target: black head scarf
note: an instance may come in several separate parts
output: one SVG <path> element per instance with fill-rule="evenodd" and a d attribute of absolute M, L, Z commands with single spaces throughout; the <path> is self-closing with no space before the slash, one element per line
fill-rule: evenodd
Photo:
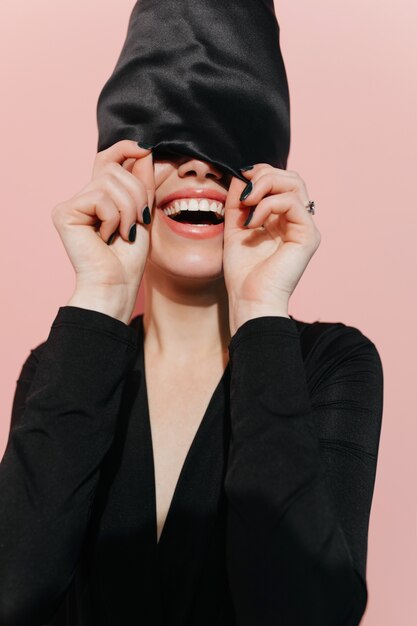
<path fill-rule="evenodd" d="M 243 180 L 240 168 L 250 164 L 265 162 L 282 169 L 286 168 L 290 142 L 290 113 L 287 77 L 279 43 L 279 26 L 276 18 L 273 0 L 137 0 L 130 17 L 125 43 L 113 72 L 101 91 L 97 104 L 98 152 L 123 139 L 130 139 L 153 146 L 154 157 L 167 153 L 190 155 L 209 162 Z"/>

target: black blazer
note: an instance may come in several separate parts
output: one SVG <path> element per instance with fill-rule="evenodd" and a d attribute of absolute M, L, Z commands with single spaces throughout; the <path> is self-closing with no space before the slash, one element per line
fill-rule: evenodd
<path fill-rule="evenodd" d="M 60 307 L 47 340 L 31 351 L 17 382 L 9 440 L 0 468 L 0 625 L 7 626 L 127 626 L 133 624 L 176 626 L 358 626 L 367 604 L 366 567 L 368 526 L 375 479 L 383 408 L 383 374 L 381 361 L 374 343 L 355 328 L 341 323 L 307 323 L 283 317 L 259 317 L 243 324 L 229 342 L 229 362 L 208 405 L 183 466 L 159 543 L 156 539 L 156 514 L 153 459 L 143 355 L 143 317 L 137 315 L 128 325 L 103 313 L 71 306 Z"/>

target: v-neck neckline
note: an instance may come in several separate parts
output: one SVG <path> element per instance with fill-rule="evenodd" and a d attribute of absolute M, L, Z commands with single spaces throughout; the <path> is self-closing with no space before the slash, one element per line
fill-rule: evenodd
<path fill-rule="evenodd" d="M 144 420 L 145 420 L 150 457 L 150 470 L 152 485 L 152 521 L 156 551 L 161 551 L 161 546 L 165 545 L 166 539 L 170 524 L 185 484 L 186 475 L 192 454 L 199 443 L 209 419 L 226 375 L 230 367 L 230 359 L 227 363 L 208 403 L 204 413 L 187 452 L 178 477 L 159 539 L 157 539 L 158 530 L 157 525 L 156 477 L 155 474 L 155 464 L 149 405 L 148 391 L 146 377 L 146 366 L 145 361 L 144 338 L 143 314 L 139 316 L 140 322 L 139 326 L 140 336 L 140 365 L 143 376 L 143 389 L 145 404 Z"/>

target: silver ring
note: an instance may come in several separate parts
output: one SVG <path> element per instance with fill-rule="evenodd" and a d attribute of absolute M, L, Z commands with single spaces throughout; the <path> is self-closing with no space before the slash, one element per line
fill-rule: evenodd
<path fill-rule="evenodd" d="M 313 201 L 308 201 L 305 205 L 306 209 L 307 207 L 308 212 L 312 214 L 313 216 L 315 213 L 315 202 Z"/>

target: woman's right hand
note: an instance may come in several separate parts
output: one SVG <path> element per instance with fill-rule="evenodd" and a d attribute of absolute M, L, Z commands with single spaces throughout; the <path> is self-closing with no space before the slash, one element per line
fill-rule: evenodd
<path fill-rule="evenodd" d="M 94 162 L 92 179 L 89 184 L 67 201 L 61 202 L 52 209 L 51 216 L 76 273 L 76 285 L 73 295 L 67 304 L 100 311 L 117 318 L 128 324 L 133 311 L 146 263 L 149 248 L 150 226 L 144 224 L 142 212 L 147 205 L 152 212 L 155 193 L 153 158 L 151 150 L 142 148 L 134 141 L 122 140 L 97 154 Z M 129 241 L 129 230 L 136 223 L 136 241 Z M 108 246 L 107 241 L 117 231 L 113 240 Z"/>

